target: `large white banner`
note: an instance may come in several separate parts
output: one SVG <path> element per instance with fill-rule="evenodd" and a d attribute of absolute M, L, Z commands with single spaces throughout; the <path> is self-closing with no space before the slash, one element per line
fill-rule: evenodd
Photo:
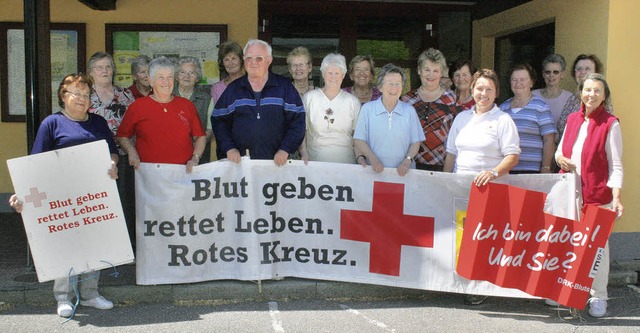
<path fill-rule="evenodd" d="M 387 169 L 380 174 L 374 174 L 369 167 L 332 163 L 291 161 L 283 167 L 276 167 L 272 161 L 244 160 L 239 165 L 224 160 L 195 167 L 192 174 L 186 174 L 184 166 L 161 164 L 142 164 L 136 173 L 137 231 L 137 283 L 142 285 L 193 282 L 221 279 L 255 280 L 289 276 L 295 277 L 376 284 L 453 292 L 526 297 L 523 292 L 499 288 L 487 282 L 469 281 L 455 274 L 457 240 L 466 208 L 473 176 L 412 170 L 404 177 L 398 176 L 395 169 Z M 520 175 L 502 177 L 500 181 L 550 194 L 545 210 L 569 218 L 575 217 L 575 178 L 563 175 Z"/>
<path fill-rule="evenodd" d="M 111 179 L 107 173 L 111 165 L 107 143 L 103 140 L 95 142 L 9 160 L 7 163 L 16 194 L 23 203 L 22 217 L 38 277 L 41 282 L 132 262 L 134 259 L 115 180 Z"/>

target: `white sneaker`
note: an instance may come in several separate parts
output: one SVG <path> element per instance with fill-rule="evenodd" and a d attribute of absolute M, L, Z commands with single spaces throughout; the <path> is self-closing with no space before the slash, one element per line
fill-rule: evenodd
<path fill-rule="evenodd" d="M 545 304 L 549 306 L 553 306 L 557 307 L 561 305 L 557 302 L 553 300 L 549 299 L 545 299 Z"/>
<path fill-rule="evenodd" d="M 593 317 L 599 318 L 604 316 L 607 310 L 607 301 L 603 299 L 595 298 L 591 298 L 589 301 L 589 314 Z"/>
<path fill-rule="evenodd" d="M 69 316 L 70 318 L 73 313 L 73 306 L 71 302 L 67 301 L 59 301 L 58 303 L 57 310 L 57 314 L 62 317 L 68 318 Z"/>
<path fill-rule="evenodd" d="M 105 310 L 113 308 L 113 303 L 102 296 L 89 300 L 83 300 L 79 303 L 82 305 L 104 310 Z"/>

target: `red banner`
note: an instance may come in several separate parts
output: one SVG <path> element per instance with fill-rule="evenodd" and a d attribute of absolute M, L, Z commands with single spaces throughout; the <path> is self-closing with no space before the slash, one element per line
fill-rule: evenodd
<path fill-rule="evenodd" d="M 482 187 L 472 186 L 457 269 L 458 275 L 471 280 L 485 280 L 502 287 L 519 289 L 531 295 L 551 299 L 563 305 L 583 310 L 590 295 L 590 288 L 599 265 L 602 252 L 613 226 L 615 212 L 595 206 L 584 206 L 580 222 L 544 213 L 545 193 L 532 191 L 509 185 L 491 183 Z"/>

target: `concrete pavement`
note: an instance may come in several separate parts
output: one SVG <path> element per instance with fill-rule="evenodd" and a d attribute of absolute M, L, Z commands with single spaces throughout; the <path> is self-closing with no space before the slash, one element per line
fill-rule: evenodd
<path fill-rule="evenodd" d="M 246 301 L 304 299 L 388 299 L 421 298 L 426 292 L 421 290 L 352 283 L 289 278 L 279 281 L 246 282 L 234 280 L 172 285 L 139 286 L 135 284 L 135 264 L 118 266 L 119 278 L 113 278 L 109 275 L 113 271 L 106 269 L 102 271 L 101 284 L 101 293 L 118 303 L 125 304 L 148 303 L 186 303 L 203 304 L 232 303 Z M 20 304 L 35 305 L 53 305 L 52 282 L 39 283 L 34 269 L 28 267 L 27 241 L 19 214 L 0 214 L 0 291 L 0 306 Z M 609 286 L 614 287 L 638 285 L 638 271 L 640 271 L 640 262 L 636 261 L 613 262 Z"/>

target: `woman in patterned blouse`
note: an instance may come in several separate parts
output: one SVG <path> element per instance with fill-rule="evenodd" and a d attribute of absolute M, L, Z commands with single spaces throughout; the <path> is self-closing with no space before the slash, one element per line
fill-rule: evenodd
<path fill-rule="evenodd" d="M 421 81 L 421 86 L 408 92 L 402 96 L 401 100 L 410 104 L 415 108 L 421 123 L 426 139 L 420 143 L 419 153 L 415 157 L 416 167 L 423 170 L 442 171 L 446 154 L 445 146 L 449 130 L 454 118 L 461 109 L 456 103 L 457 98 L 454 92 L 440 84 L 441 78 L 448 73 L 445 56 L 438 50 L 431 48 L 419 54 L 417 71 Z"/>
<path fill-rule="evenodd" d="M 88 66 L 89 70 L 89 75 L 93 82 L 93 88 L 91 92 L 90 104 L 88 112 L 100 115 L 106 120 L 115 140 L 115 135 L 129 106 L 135 99 L 133 95 L 129 89 L 122 88 L 115 86 L 113 80 L 115 68 L 115 64 L 112 56 L 104 52 L 96 52 L 90 57 Z M 128 157 L 122 148 L 118 147 L 119 154 L 118 175 L 118 179 L 117 183 L 120 197 L 131 241 L 135 245 L 135 208 L 134 171 L 127 163 Z"/>

